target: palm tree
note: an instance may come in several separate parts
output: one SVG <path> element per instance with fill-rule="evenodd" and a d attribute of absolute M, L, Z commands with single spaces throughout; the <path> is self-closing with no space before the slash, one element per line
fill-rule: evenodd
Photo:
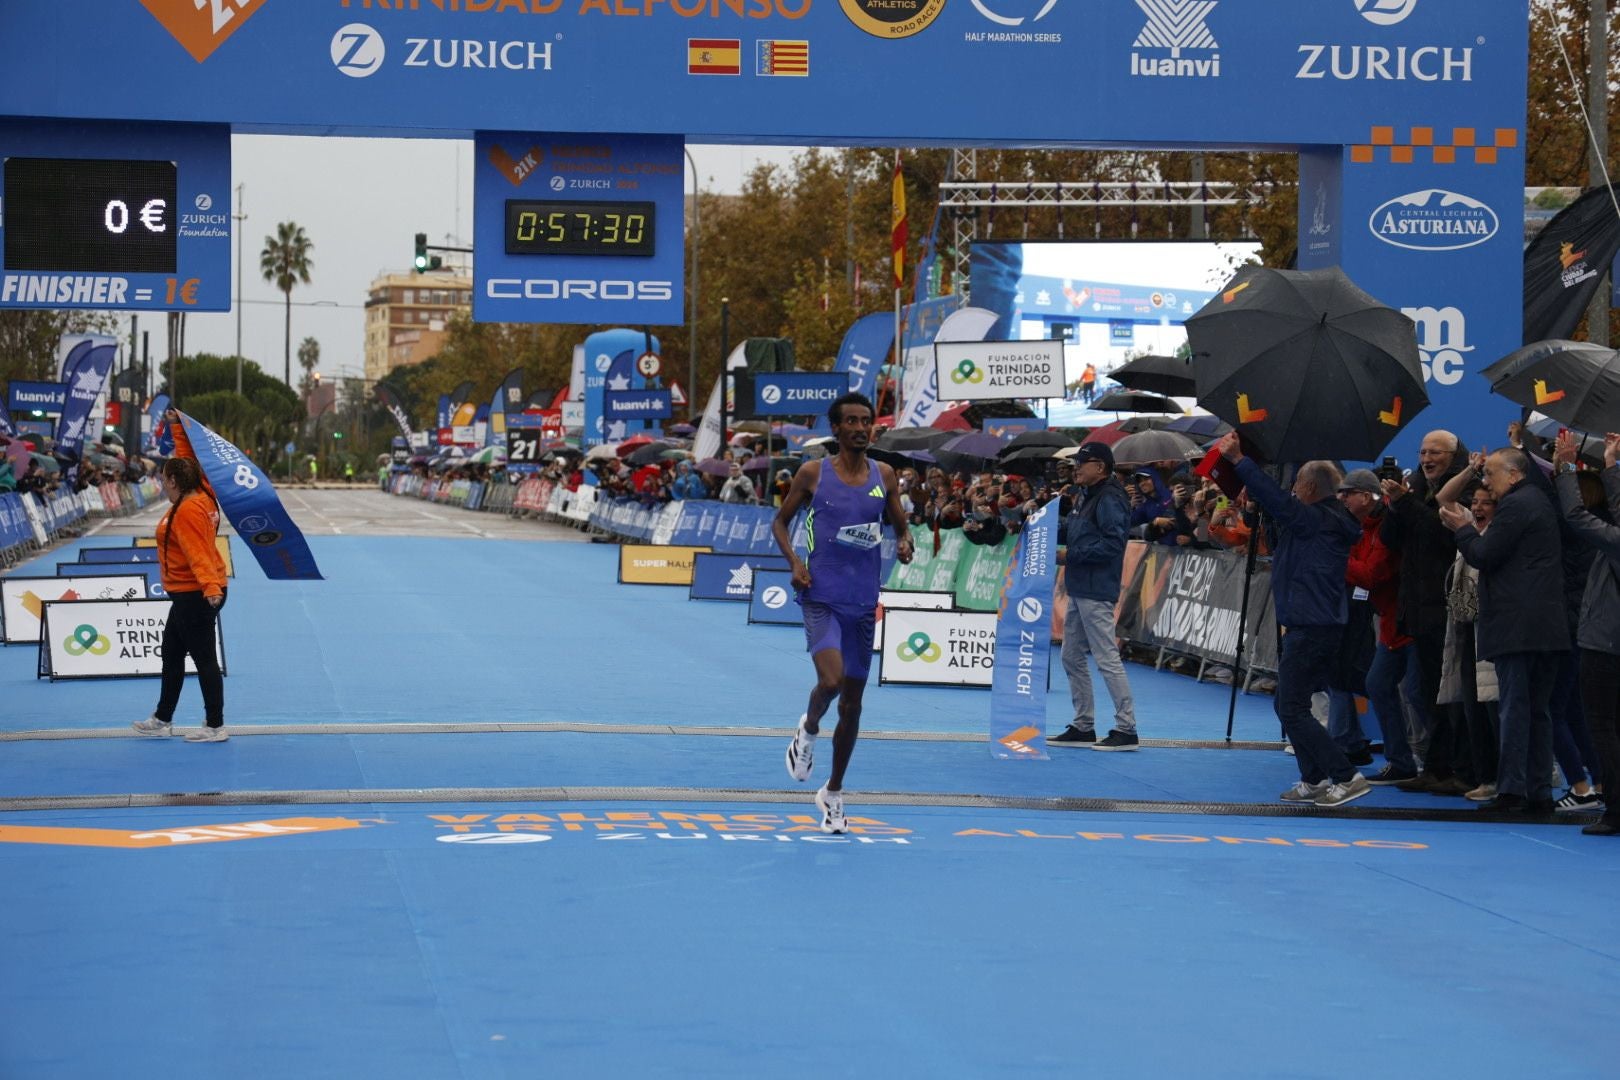
<path fill-rule="evenodd" d="M 290 297 L 292 289 L 299 283 L 308 284 L 313 263 L 310 254 L 314 246 L 301 227 L 292 221 L 277 224 L 275 236 L 266 236 L 260 259 L 260 268 L 264 279 L 284 293 L 285 309 L 284 381 L 291 388 L 290 369 L 291 357 L 290 334 Z"/>
<path fill-rule="evenodd" d="M 303 374 L 300 386 L 301 391 L 307 399 L 313 388 L 313 374 L 319 362 L 320 348 L 318 341 L 312 337 L 306 337 L 301 343 L 297 353 Z"/>

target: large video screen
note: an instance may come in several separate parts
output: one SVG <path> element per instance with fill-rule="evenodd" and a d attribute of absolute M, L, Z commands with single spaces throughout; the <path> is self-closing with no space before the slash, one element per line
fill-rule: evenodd
<path fill-rule="evenodd" d="M 970 255 L 971 304 L 997 312 L 1002 317 L 989 336 L 993 339 L 1065 339 L 1067 377 L 1074 382 L 1089 362 L 1104 374 L 1140 354 L 1172 355 L 1187 342 L 1183 322 L 1209 301 L 1243 264 L 1260 260 L 1260 241 L 1230 242 L 1184 241 L 975 241 Z"/>

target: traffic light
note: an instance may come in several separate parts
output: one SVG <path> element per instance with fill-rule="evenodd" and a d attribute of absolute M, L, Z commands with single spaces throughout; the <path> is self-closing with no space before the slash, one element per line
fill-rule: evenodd
<path fill-rule="evenodd" d="M 341 440 L 344 436 L 342 431 L 337 431 L 335 430 L 332 435 L 334 440 Z"/>
<path fill-rule="evenodd" d="M 422 272 L 429 269 L 430 261 L 427 251 L 427 234 L 418 232 L 415 236 L 415 248 L 414 265 L 417 272 Z"/>

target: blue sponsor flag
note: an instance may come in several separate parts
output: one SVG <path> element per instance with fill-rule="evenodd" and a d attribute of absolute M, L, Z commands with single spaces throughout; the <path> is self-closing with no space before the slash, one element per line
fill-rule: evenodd
<path fill-rule="evenodd" d="M 180 416 L 187 440 L 226 517 L 248 543 L 248 547 L 268 577 L 273 580 L 318 580 L 323 579 L 304 537 L 281 504 L 269 479 L 242 451 L 204 425 L 182 412 Z"/>
<path fill-rule="evenodd" d="M 163 428 L 162 416 L 169 406 L 171 400 L 169 394 L 160 392 L 154 396 L 147 408 L 148 427 L 144 442 L 144 449 L 148 452 L 158 450 L 158 441 Z M 172 453 L 172 439 L 165 455 Z"/>
<path fill-rule="evenodd" d="M 1010 563 L 997 620 L 990 717 L 990 749 L 997 759 L 1048 760 L 1045 744 L 1046 698 L 1051 639 L 1051 602 L 1054 590 L 1059 499 L 1051 499 L 1026 522 Z"/>
<path fill-rule="evenodd" d="M 849 375 L 849 391 L 861 393 L 875 402 L 879 371 L 894 339 L 894 322 L 892 313 L 873 313 L 858 319 L 845 334 L 833 371 Z M 831 435 L 830 424 L 824 412 L 811 423 L 812 439 Z"/>
<path fill-rule="evenodd" d="M 92 407 L 101 393 L 116 353 L 117 341 L 109 337 L 87 336 L 78 338 L 63 338 L 63 344 L 68 350 L 63 366 L 63 380 L 68 386 L 56 433 L 56 448 L 78 459 L 85 441 L 85 429 Z M 67 469 L 67 479 L 71 481 L 77 472 L 77 463 Z"/>
<path fill-rule="evenodd" d="M 622 441 L 629 433 L 627 421 L 607 421 L 604 414 L 604 391 L 608 389 L 627 390 L 640 387 L 640 381 L 636 374 L 635 358 L 647 349 L 648 339 L 645 332 L 621 328 L 592 333 L 585 340 L 582 450 L 602 443 Z M 655 336 L 651 341 L 651 351 L 659 353 L 659 341 Z"/>
<path fill-rule="evenodd" d="M 15 435 L 15 431 L 12 424 L 11 419 L 3 402 L 0 402 L 0 434 L 9 438 Z"/>

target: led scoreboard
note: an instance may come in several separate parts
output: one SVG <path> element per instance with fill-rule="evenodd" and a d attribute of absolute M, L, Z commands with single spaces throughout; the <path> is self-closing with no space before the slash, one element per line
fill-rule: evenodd
<path fill-rule="evenodd" d="M 475 262 L 474 318 L 481 321 L 606 324 L 678 324 L 684 321 L 683 140 L 670 136 L 481 132 L 475 138 Z"/>
<path fill-rule="evenodd" d="M 0 308 L 91 308 L 129 310 L 229 311 L 231 237 L 229 132 L 224 125 L 128 124 L 4 121 L 0 123 Z"/>

